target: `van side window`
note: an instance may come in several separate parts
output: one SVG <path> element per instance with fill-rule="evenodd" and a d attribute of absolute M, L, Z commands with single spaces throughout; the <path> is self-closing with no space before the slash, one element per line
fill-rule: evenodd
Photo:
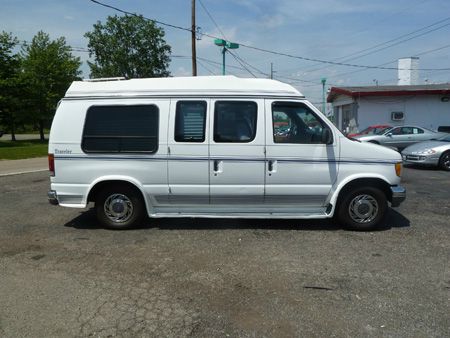
<path fill-rule="evenodd" d="M 175 130 L 175 142 L 204 142 L 205 138 L 205 133 L 206 113 L 207 105 L 205 101 L 178 101 L 176 107 Z"/>
<path fill-rule="evenodd" d="M 273 129 L 274 143 L 316 144 L 323 143 L 322 138 L 322 132 L 327 126 L 311 109 L 302 103 L 294 102 L 274 102 L 272 105 L 272 113 Z"/>
<path fill-rule="evenodd" d="M 82 146 L 83 151 L 89 153 L 128 153 L 139 152 L 152 153 L 156 152 L 158 147 L 159 111 L 156 105 L 111 105 L 107 106 L 93 106 L 88 109 L 83 133 Z"/>
<path fill-rule="evenodd" d="M 257 106 L 256 102 L 248 101 L 217 101 L 215 105 L 214 124 L 214 142 L 224 142 L 243 143 L 250 142 L 255 139 L 256 133 L 257 111 Z"/>

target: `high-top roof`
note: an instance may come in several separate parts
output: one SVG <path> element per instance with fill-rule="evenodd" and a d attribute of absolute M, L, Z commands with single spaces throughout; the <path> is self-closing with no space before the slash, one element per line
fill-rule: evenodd
<path fill-rule="evenodd" d="M 240 78 L 233 76 L 201 76 L 197 77 L 179 77 L 153 78 L 122 80 L 88 81 L 74 81 L 65 94 L 65 98 L 86 97 L 143 96 L 190 95 L 249 95 L 303 97 L 303 95 L 290 85 L 275 80 L 254 78 Z"/>

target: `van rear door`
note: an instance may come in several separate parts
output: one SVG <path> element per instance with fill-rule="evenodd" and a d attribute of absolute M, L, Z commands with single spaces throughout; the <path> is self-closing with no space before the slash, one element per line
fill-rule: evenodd
<path fill-rule="evenodd" d="M 198 206 L 202 205 L 209 204 L 209 169 L 208 120 L 209 99 L 182 99 L 178 100 L 171 100 L 170 116 L 168 132 L 168 148 L 169 152 L 168 159 L 169 204 L 184 205 L 194 205 Z"/>

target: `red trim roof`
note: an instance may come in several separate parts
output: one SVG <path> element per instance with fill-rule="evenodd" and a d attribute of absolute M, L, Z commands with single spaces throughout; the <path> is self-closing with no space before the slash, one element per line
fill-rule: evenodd
<path fill-rule="evenodd" d="M 406 86 L 378 86 L 356 87 L 332 87 L 327 97 L 327 102 L 333 102 L 338 95 L 345 95 L 354 98 L 368 96 L 400 96 L 423 95 L 450 95 L 450 84 L 440 84 L 438 85 L 428 85 Z"/>

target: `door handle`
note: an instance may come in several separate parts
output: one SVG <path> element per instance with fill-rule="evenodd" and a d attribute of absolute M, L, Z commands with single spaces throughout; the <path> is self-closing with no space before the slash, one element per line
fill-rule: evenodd
<path fill-rule="evenodd" d="M 216 174 L 219 170 L 219 162 L 218 160 L 214 160 L 213 169 L 215 173 L 216 171 Z"/>
<path fill-rule="evenodd" d="M 269 175 L 270 175 L 275 172 L 276 172 L 276 162 L 278 161 L 274 160 L 269 160 L 268 163 L 268 169 Z"/>
<path fill-rule="evenodd" d="M 214 176 L 217 176 L 218 174 L 223 172 L 223 161 L 219 160 L 214 160 L 213 164 L 213 168 Z"/>

